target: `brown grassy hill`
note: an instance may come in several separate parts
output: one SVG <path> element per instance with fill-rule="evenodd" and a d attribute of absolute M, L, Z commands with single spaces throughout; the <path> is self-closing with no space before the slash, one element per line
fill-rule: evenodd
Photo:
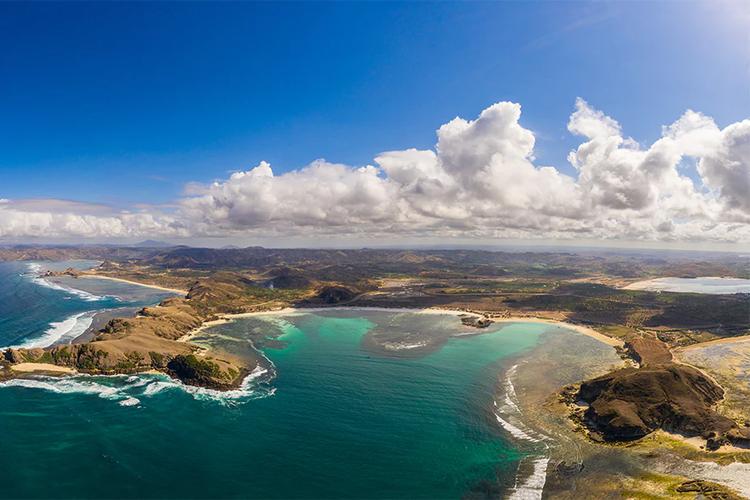
<path fill-rule="evenodd" d="M 688 263 L 676 264 L 666 266 L 663 270 L 663 276 L 682 278 L 691 278 L 711 276 L 726 277 L 730 277 L 735 276 L 736 272 L 727 267 L 706 262 L 692 262 Z"/>
<path fill-rule="evenodd" d="M 200 349 L 196 346 L 177 340 L 200 325 L 213 314 L 220 312 L 214 305 L 244 297 L 243 293 L 249 286 L 250 281 L 240 275 L 221 281 L 211 279 L 199 281 L 191 290 L 187 298 L 168 298 L 157 306 L 144 308 L 133 318 L 120 318 L 111 320 L 90 343 L 54 346 L 46 349 L 8 349 L 4 355 L 10 363 L 37 362 L 61 365 L 92 373 L 131 373 L 152 369 L 164 371 L 178 377 L 187 383 L 222 389 L 236 387 L 250 368 L 246 362 L 224 355 L 220 359 L 214 356 L 194 356 Z"/>
<path fill-rule="evenodd" d="M 584 416 L 594 429 L 594 437 L 599 436 L 605 441 L 626 441 L 640 438 L 657 429 L 693 436 L 700 436 L 708 440 L 708 447 L 715 449 L 725 442 L 732 441 L 745 444 L 750 438 L 750 428 L 739 429 L 735 422 L 721 415 L 711 408 L 724 397 L 724 390 L 697 369 L 688 366 L 671 363 L 660 365 L 648 365 L 639 369 L 629 368 L 619 370 L 583 383 L 577 397 L 590 404 Z"/>
<path fill-rule="evenodd" d="M 470 274 L 480 276 L 484 276 L 495 277 L 504 276 L 510 273 L 502 269 L 495 266 L 489 265 L 482 265 L 474 269 Z"/>

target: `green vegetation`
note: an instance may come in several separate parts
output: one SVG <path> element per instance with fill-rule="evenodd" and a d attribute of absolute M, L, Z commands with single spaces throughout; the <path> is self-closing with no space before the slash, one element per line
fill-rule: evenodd
<path fill-rule="evenodd" d="M 198 380 L 209 378 L 221 378 L 223 374 L 217 364 L 210 361 L 206 361 L 198 360 L 194 354 L 176 356 L 168 365 L 169 369 L 175 372 L 180 378 Z"/>
<path fill-rule="evenodd" d="M 165 357 L 164 355 L 153 351 L 149 351 L 149 355 L 152 361 L 152 364 L 156 367 L 164 367 L 165 365 L 164 363 Z"/>

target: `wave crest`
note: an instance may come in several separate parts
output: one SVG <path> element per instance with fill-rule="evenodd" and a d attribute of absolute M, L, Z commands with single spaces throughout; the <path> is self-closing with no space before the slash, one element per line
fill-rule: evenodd
<path fill-rule="evenodd" d="M 146 401 L 166 391 L 181 391 L 190 395 L 196 400 L 209 401 L 232 406 L 252 400 L 274 395 L 275 389 L 266 387 L 260 379 L 269 373 L 268 369 L 259 366 L 244 379 L 242 384 L 238 389 L 226 392 L 185 385 L 162 374 L 116 375 L 107 376 L 77 375 L 61 377 L 40 376 L 31 378 L 23 378 L 13 379 L 0 383 L 0 388 L 9 388 L 13 387 L 46 391 L 61 394 L 86 394 L 117 402 L 122 407 L 140 406 Z"/>
<path fill-rule="evenodd" d="M 23 340 L 19 345 L 10 346 L 15 349 L 22 348 L 45 348 L 60 343 L 69 343 L 82 334 L 92 325 L 95 312 L 86 312 L 73 315 L 59 322 L 51 322 L 49 326 L 42 336 L 37 338 Z"/>

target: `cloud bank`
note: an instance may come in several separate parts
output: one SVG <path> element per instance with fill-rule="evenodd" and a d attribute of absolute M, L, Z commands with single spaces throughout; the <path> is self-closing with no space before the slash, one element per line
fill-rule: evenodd
<path fill-rule="evenodd" d="M 568 123 L 568 130 L 583 141 L 568 157 L 578 176 L 565 175 L 553 167 L 534 164 L 535 134 L 520 125 L 521 105 L 504 101 L 488 107 L 473 122 L 457 118 L 438 128 L 435 150 L 386 151 L 374 159 L 375 165 L 355 167 L 318 160 L 304 168 L 277 176 L 265 161 L 250 171 L 235 173 L 227 180 L 204 186 L 191 184 L 190 195 L 175 201 L 176 211 L 167 215 L 149 210 L 136 213 L 107 213 L 104 209 L 56 200 L 0 200 L 0 237 L 24 238 L 31 237 L 151 237 L 174 238 L 219 237 L 379 237 L 383 236 L 449 238 L 585 239 L 696 242 L 750 243 L 750 119 L 720 129 L 709 116 L 689 110 L 673 124 L 663 127 L 660 139 L 646 149 L 624 135 L 618 122 L 579 98 Z M 696 166 L 698 183 L 687 176 L 688 165 Z"/>

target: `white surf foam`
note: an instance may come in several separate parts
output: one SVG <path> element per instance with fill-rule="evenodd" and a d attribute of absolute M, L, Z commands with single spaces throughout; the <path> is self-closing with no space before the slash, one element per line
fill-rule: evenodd
<path fill-rule="evenodd" d="M 108 298 L 119 300 L 119 297 L 115 296 L 93 294 L 85 291 L 62 285 L 46 279 L 40 276 L 37 276 L 31 279 L 37 285 L 56 290 L 62 291 L 68 294 L 76 297 L 83 301 L 90 302 L 102 301 Z"/>
<path fill-rule="evenodd" d="M 257 390 L 256 379 L 268 373 L 268 369 L 259 366 L 256 367 L 243 381 L 239 388 L 231 391 L 221 391 L 200 387 L 185 385 L 178 382 L 175 382 L 181 389 L 190 394 L 197 400 L 207 400 L 227 404 L 234 404 L 238 402 L 242 402 L 262 396 Z M 275 391 L 270 391 L 267 395 L 272 395 Z"/>
<path fill-rule="evenodd" d="M 512 424 L 510 421 L 505 419 L 496 413 L 495 414 L 496 418 L 500 425 L 516 439 L 528 441 L 533 442 L 539 442 L 542 440 L 536 438 L 531 435 L 529 429 L 527 433 L 519 427 L 523 426 L 516 421 L 516 425 Z"/>
<path fill-rule="evenodd" d="M 226 403 L 254 399 L 264 394 L 271 395 L 275 391 L 258 391 L 256 381 L 260 377 L 268 373 L 268 369 L 257 366 L 243 381 L 241 385 L 238 389 L 227 391 L 221 391 L 194 386 L 187 385 L 172 379 L 161 379 L 150 381 L 145 385 L 143 392 L 143 396 L 153 396 L 162 392 L 170 390 L 180 390 L 191 395 L 197 400 L 208 400 Z"/>
<path fill-rule="evenodd" d="M 537 433 L 530 429 L 521 422 L 522 413 L 515 401 L 517 398 L 514 386 L 511 379 L 516 374 L 517 364 L 507 370 L 505 384 L 505 392 L 503 405 L 499 405 L 497 401 L 494 401 L 496 419 L 504 429 L 510 433 L 514 438 L 532 442 L 540 442 L 544 439 L 540 437 L 536 437 Z"/>
<path fill-rule="evenodd" d="M 63 377 L 38 377 L 26 379 L 14 379 L 0 384 L 0 388 L 5 387 L 21 387 L 67 394 L 71 393 L 94 394 L 106 399 L 118 401 L 121 406 L 133 406 L 140 405 L 143 398 L 149 398 L 168 390 L 181 391 L 191 395 L 196 400 L 217 402 L 226 405 L 237 405 L 251 400 L 274 395 L 275 388 L 259 388 L 257 380 L 269 372 L 269 369 L 258 366 L 245 378 L 238 389 L 224 392 L 205 388 L 190 386 L 169 378 L 165 375 L 157 374 L 96 376 L 81 374 Z"/>
<path fill-rule="evenodd" d="M 92 302 L 104 300 L 110 298 L 120 301 L 120 297 L 109 295 L 98 295 L 94 294 L 57 283 L 46 279 L 41 275 L 42 267 L 41 265 L 34 263 L 28 263 L 28 274 L 33 275 L 31 279 L 34 284 L 48 288 L 65 292 L 87 302 Z"/>
<path fill-rule="evenodd" d="M 97 395 L 102 398 L 107 399 L 121 399 L 128 396 L 121 394 L 117 394 L 121 391 L 116 387 L 106 386 L 90 380 L 86 380 L 79 377 L 36 377 L 38 378 L 20 379 L 13 379 L 0 383 L 0 387 L 20 387 L 32 389 L 38 389 L 63 394 L 79 393 Z"/>
<path fill-rule="evenodd" d="M 518 365 L 515 365 L 507 371 L 506 378 L 506 384 L 505 403 L 508 408 L 516 412 L 521 413 L 521 412 L 515 401 L 517 398 L 514 385 L 511 380 L 511 377 L 514 376 Z"/>
<path fill-rule="evenodd" d="M 149 398 L 168 390 L 182 391 L 189 394 L 196 400 L 214 401 L 226 405 L 234 405 L 275 394 L 275 389 L 259 389 L 255 380 L 269 372 L 266 368 L 256 367 L 237 390 L 224 392 L 192 386 L 188 386 L 159 374 L 96 376 L 80 374 L 62 377 L 48 377 L 42 376 L 25 379 L 14 379 L 0 383 L 0 387 L 18 387 L 41 390 L 62 394 L 70 394 L 75 393 L 96 395 L 102 398 L 118 402 L 121 407 L 140 406 L 143 398 Z"/>
<path fill-rule="evenodd" d="M 29 273 L 38 274 L 42 271 L 42 267 L 40 264 L 36 263 L 29 263 L 28 262 L 27 267 Z"/>
<path fill-rule="evenodd" d="M 546 476 L 549 459 L 548 457 L 538 457 L 533 460 L 533 471 L 531 475 L 524 479 L 522 483 L 517 485 L 512 489 L 508 498 L 510 500 L 541 500 L 544 487 L 546 483 Z"/>
<path fill-rule="evenodd" d="M 68 343 L 84 333 L 91 325 L 93 321 L 94 312 L 86 312 L 73 315 L 59 322 L 52 322 L 42 336 L 37 338 L 24 340 L 19 344 L 11 347 L 16 349 L 19 348 L 43 348 L 48 347 L 56 343 Z"/>
<path fill-rule="evenodd" d="M 541 500 L 546 479 L 546 473 L 549 460 L 549 437 L 530 428 L 523 423 L 523 415 L 517 403 L 517 396 L 512 379 L 516 373 L 518 365 L 513 365 L 506 373 L 506 378 L 504 382 L 505 392 L 502 406 L 494 400 L 496 420 L 516 440 L 529 443 L 538 449 L 538 443 L 543 444 L 546 450 L 543 455 L 534 456 L 526 459 L 532 461 L 533 469 L 532 473 L 526 477 L 522 477 L 521 482 L 517 481 L 515 487 L 511 489 L 508 498 L 514 500 Z"/>
<path fill-rule="evenodd" d="M 180 385 L 175 382 L 171 381 L 153 381 L 146 383 L 143 392 L 143 396 L 152 396 L 160 393 L 166 390 L 175 389 L 179 389 Z"/>

